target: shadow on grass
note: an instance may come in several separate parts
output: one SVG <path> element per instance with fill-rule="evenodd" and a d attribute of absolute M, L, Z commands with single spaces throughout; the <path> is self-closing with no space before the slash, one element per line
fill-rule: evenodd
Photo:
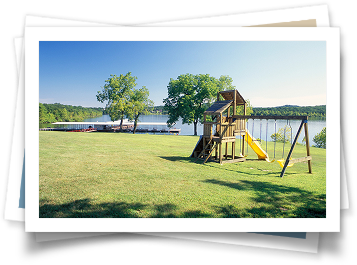
<path fill-rule="evenodd" d="M 76 200 L 72 202 L 61 204 L 54 204 L 50 202 L 45 200 L 41 200 L 40 203 L 39 214 L 40 218 L 54 218 L 58 217 L 73 218 L 104 218 L 108 217 L 115 218 L 132 218 L 137 217 L 135 213 L 145 208 L 146 205 L 139 203 L 124 203 L 126 202 L 111 203 L 91 204 L 90 199 L 84 199 L 80 200 Z"/>
<path fill-rule="evenodd" d="M 179 161 L 184 162 L 194 162 L 195 160 L 195 158 L 188 157 L 176 156 L 159 156 L 160 158 L 170 161 L 175 162 Z M 195 161 L 198 162 L 200 161 Z"/>
<path fill-rule="evenodd" d="M 141 213 L 145 211 L 151 214 L 148 215 L 144 213 L 145 217 L 152 218 L 192 218 L 213 217 L 210 215 L 197 210 L 198 211 L 187 211 L 179 214 L 175 213 L 178 208 L 175 204 L 165 204 L 151 205 L 139 203 L 128 203 L 124 202 L 112 203 L 101 203 L 99 204 L 91 203 L 90 199 L 82 199 L 80 200 L 76 200 L 72 202 L 61 204 L 55 204 L 46 200 L 40 200 L 39 215 L 40 218 L 138 218 L 142 217 Z"/>
<path fill-rule="evenodd" d="M 251 168 L 258 171 L 252 172 L 250 173 L 248 168 L 245 168 L 246 171 L 235 169 L 224 167 L 224 165 L 221 165 L 217 163 L 207 163 L 203 165 L 206 166 L 214 168 L 231 172 L 238 174 L 242 174 L 250 176 L 254 176 L 257 177 L 262 176 L 266 177 L 267 176 L 276 177 L 280 177 L 281 171 L 279 170 L 280 171 L 267 170 L 259 168 Z M 290 172 L 285 172 L 285 176 L 297 174 L 298 173 Z M 239 164 L 245 162 L 237 162 L 237 168 L 239 168 Z"/>
<path fill-rule="evenodd" d="M 317 195 L 305 190 L 298 188 L 279 185 L 267 182 L 257 182 L 245 180 L 234 182 L 212 179 L 207 179 L 202 182 L 208 185 L 218 185 L 234 189 L 238 192 L 246 192 L 247 206 L 239 202 L 235 204 L 217 205 L 211 205 L 212 212 L 205 212 L 199 209 L 194 209 L 187 211 L 181 211 L 180 206 L 170 203 L 156 204 L 130 203 L 121 201 L 100 203 L 93 202 L 89 199 L 83 199 L 61 204 L 57 204 L 51 201 L 41 200 L 39 206 L 39 218 L 140 218 L 144 217 L 149 218 L 252 218 L 326 218 L 326 199 L 324 194 Z"/>
<path fill-rule="evenodd" d="M 213 179 L 208 179 L 202 182 L 224 186 L 235 189 L 239 191 L 252 191 L 252 200 L 260 205 L 249 209 L 240 209 L 232 205 L 221 206 L 215 207 L 215 211 L 223 217 L 230 218 L 265 218 L 280 217 L 303 218 L 326 218 L 326 200 L 325 195 L 317 195 L 305 190 L 300 189 L 300 188 L 278 185 L 267 182 L 258 182 L 243 180 L 236 182 L 231 182 Z"/>
<path fill-rule="evenodd" d="M 160 158 L 173 162 L 191 162 L 196 164 L 200 164 L 203 166 L 209 167 L 221 170 L 229 171 L 235 173 L 248 175 L 263 176 L 267 176 L 280 177 L 281 171 L 281 170 L 277 171 L 267 170 L 259 168 L 253 168 L 259 172 L 249 173 L 249 172 L 236 169 L 233 169 L 225 167 L 216 162 L 210 161 L 206 162 L 208 163 L 202 164 L 204 160 L 189 157 L 175 156 L 160 156 Z M 261 163 L 260 166 L 267 162 L 264 160 L 250 159 L 253 161 L 258 162 L 256 163 Z M 298 173 L 290 172 L 286 172 L 285 175 L 291 175 L 296 174 Z M 245 163 L 243 162 L 237 162 L 237 166 L 241 163 Z"/>

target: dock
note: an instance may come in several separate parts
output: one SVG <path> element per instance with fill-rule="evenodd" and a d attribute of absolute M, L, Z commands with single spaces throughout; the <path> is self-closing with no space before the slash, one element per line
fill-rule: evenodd
<path fill-rule="evenodd" d="M 120 121 L 116 121 L 100 122 L 59 122 L 51 123 L 56 126 L 53 128 L 41 128 L 40 131 L 56 131 L 79 132 L 116 132 L 120 131 Z M 167 123 L 163 122 L 138 122 L 136 132 L 141 133 L 170 133 L 177 134 L 181 132 L 181 129 L 173 128 L 169 129 Z M 134 122 L 131 122 L 124 118 L 122 126 L 122 132 L 132 132 L 134 127 Z"/>

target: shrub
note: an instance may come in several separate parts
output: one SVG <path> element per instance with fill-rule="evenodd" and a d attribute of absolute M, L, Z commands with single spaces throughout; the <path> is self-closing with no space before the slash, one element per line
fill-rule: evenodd
<path fill-rule="evenodd" d="M 285 142 L 291 142 L 291 130 L 290 126 L 285 126 L 285 138 L 284 136 L 284 128 L 280 128 L 277 133 L 273 133 L 271 136 L 272 140 L 278 142 L 284 142 L 284 137 L 285 139 Z"/>
<path fill-rule="evenodd" d="M 326 149 L 326 127 L 324 127 L 321 132 L 317 134 L 314 136 L 313 140 L 316 144 L 315 147 L 322 148 Z"/>

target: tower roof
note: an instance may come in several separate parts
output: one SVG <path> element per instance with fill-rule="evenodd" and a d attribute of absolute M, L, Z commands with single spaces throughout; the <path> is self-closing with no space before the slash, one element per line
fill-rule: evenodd
<path fill-rule="evenodd" d="M 216 115 L 220 114 L 233 104 L 233 100 L 226 100 L 224 101 L 218 101 L 214 103 L 204 112 L 204 114 L 209 115 Z"/>
<path fill-rule="evenodd" d="M 244 99 L 237 90 L 228 90 L 224 91 L 220 91 L 219 94 L 226 100 L 234 100 L 234 93 L 236 96 L 236 105 L 243 105 L 247 102 Z"/>

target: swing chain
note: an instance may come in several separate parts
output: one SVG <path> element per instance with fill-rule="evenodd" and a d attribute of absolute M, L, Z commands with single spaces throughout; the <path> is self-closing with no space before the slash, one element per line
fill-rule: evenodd
<path fill-rule="evenodd" d="M 275 135 L 274 139 L 275 137 L 274 144 L 274 160 L 276 156 L 276 137 L 277 139 L 276 125 L 277 120 L 275 118 L 275 132 L 274 137 Z"/>

